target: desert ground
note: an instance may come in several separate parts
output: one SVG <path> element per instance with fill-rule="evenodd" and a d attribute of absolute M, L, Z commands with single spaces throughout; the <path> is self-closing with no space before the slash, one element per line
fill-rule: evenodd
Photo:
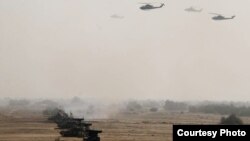
<path fill-rule="evenodd" d="M 218 123 L 221 117 L 220 115 L 203 114 L 181 113 L 175 113 L 157 112 L 155 113 L 127 114 L 114 115 L 109 118 L 105 119 L 93 119 L 89 121 L 93 123 L 92 128 L 104 131 L 100 135 L 102 141 L 172 141 L 172 124 L 214 124 Z M 60 140 L 69 141 L 79 141 L 83 139 L 79 138 L 62 138 L 59 134 L 59 130 L 55 129 L 56 128 L 56 124 L 49 122 L 45 116 L 43 116 L 41 112 L 27 111 L 23 110 L 19 110 L 1 109 L 0 118 L 0 141 L 56 141 L 54 140 L 60 136 Z M 250 123 L 250 117 L 242 117 L 243 123 Z"/>

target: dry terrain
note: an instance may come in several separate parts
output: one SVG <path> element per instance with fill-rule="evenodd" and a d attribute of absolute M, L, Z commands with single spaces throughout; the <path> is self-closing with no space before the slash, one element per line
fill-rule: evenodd
<path fill-rule="evenodd" d="M 219 120 L 221 116 L 217 115 L 200 114 L 180 113 L 162 113 L 158 112 L 156 113 L 132 114 L 122 114 L 113 116 L 108 119 L 95 119 L 90 121 L 93 123 L 92 129 L 100 129 L 104 132 L 100 134 L 102 141 L 172 141 L 172 126 L 175 122 L 175 124 L 216 124 Z M 55 141 L 56 138 L 60 136 L 59 131 L 55 129 L 56 125 L 47 121 L 45 117 L 39 112 L 21 110 L 17 110 L 1 109 L 0 120 L 0 141 Z M 60 138 L 60 140 L 69 141 L 79 141 L 82 139 L 72 138 Z M 243 116 L 242 120 L 246 123 L 250 123 L 250 118 L 244 117 Z"/>

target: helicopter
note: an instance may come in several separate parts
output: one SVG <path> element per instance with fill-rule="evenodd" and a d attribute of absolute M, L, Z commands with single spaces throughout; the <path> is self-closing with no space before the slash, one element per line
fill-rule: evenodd
<path fill-rule="evenodd" d="M 185 11 L 190 12 L 202 12 L 203 9 L 199 9 L 199 10 L 194 8 L 193 6 L 190 7 L 185 9 Z"/>
<path fill-rule="evenodd" d="M 233 19 L 237 16 L 234 15 L 230 17 L 226 17 L 221 15 L 222 14 L 212 13 L 208 13 L 210 14 L 217 15 L 211 18 L 214 20 L 226 20 Z"/>
<path fill-rule="evenodd" d="M 163 3 L 162 2 L 160 6 L 154 6 L 151 4 L 147 3 L 143 3 L 141 4 L 146 4 L 140 7 L 141 10 L 149 10 L 158 8 L 162 8 L 165 4 Z"/>
<path fill-rule="evenodd" d="M 125 17 L 118 15 L 114 14 L 110 16 L 111 18 L 118 19 L 123 19 Z"/>

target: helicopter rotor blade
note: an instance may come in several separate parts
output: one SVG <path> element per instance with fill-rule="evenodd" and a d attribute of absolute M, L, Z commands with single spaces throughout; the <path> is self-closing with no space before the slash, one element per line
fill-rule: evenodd
<path fill-rule="evenodd" d="M 138 3 L 141 4 L 152 4 L 150 3 Z"/>
<path fill-rule="evenodd" d="M 139 2 L 139 4 L 157 4 L 159 2 Z"/>
<path fill-rule="evenodd" d="M 208 13 L 214 15 L 218 15 L 218 16 L 222 14 L 214 13 Z"/>

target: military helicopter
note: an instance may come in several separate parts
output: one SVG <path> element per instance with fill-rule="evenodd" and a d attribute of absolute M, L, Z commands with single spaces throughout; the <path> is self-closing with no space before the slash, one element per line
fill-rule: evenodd
<path fill-rule="evenodd" d="M 203 9 L 199 9 L 199 10 L 194 8 L 193 6 L 190 7 L 185 9 L 185 11 L 190 12 L 202 12 Z"/>
<path fill-rule="evenodd" d="M 217 15 L 211 18 L 214 20 L 227 20 L 235 18 L 237 16 L 234 15 L 230 17 L 226 17 L 221 15 L 222 14 L 212 13 L 208 13 L 210 14 Z"/>
<path fill-rule="evenodd" d="M 118 19 L 123 19 L 125 17 L 118 15 L 114 14 L 110 16 L 111 18 Z"/>
<path fill-rule="evenodd" d="M 141 10 L 149 10 L 158 8 L 162 8 L 165 4 L 163 3 L 162 2 L 160 6 L 153 6 L 152 4 L 148 3 L 143 3 L 141 4 L 146 4 L 140 7 Z"/>

